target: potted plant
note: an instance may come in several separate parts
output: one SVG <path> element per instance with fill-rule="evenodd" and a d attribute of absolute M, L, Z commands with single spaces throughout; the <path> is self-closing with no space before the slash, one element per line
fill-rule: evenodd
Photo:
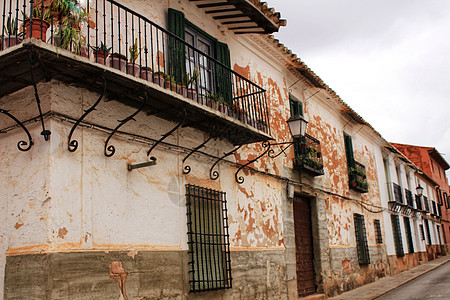
<path fill-rule="evenodd" d="M 138 47 L 138 42 L 136 37 L 134 44 L 133 45 L 129 47 L 129 51 L 130 55 L 129 57 L 129 61 L 126 65 L 127 70 L 127 74 L 132 74 L 130 75 L 138 76 L 140 72 L 140 68 L 138 64 L 134 63 L 137 59 L 141 52 L 141 51 Z"/>
<path fill-rule="evenodd" d="M 153 76 L 152 69 L 149 67 L 141 67 L 140 70 L 140 77 L 145 80 L 150 81 L 151 81 Z"/>
<path fill-rule="evenodd" d="M 110 61 L 109 65 L 114 68 L 124 72 L 126 71 L 127 59 L 127 57 L 117 52 L 111 54 L 109 59 Z"/>
<path fill-rule="evenodd" d="M 175 92 L 177 92 L 177 87 L 179 87 L 179 85 L 173 76 L 167 75 L 166 74 L 165 83 L 165 87 L 166 89 L 170 89 Z"/>
<path fill-rule="evenodd" d="M 40 9 L 42 8 L 37 6 L 33 8 L 31 19 L 25 13 L 24 17 L 24 21 L 23 26 L 24 26 L 25 38 L 33 37 L 41 39 L 46 42 L 46 33 L 50 25 L 49 21 L 51 20 L 51 11 L 48 9 Z"/>
<path fill-rule="evenodd" d="M 196 68 L 194 68 L 192 75 L 189 72 L 186 76 L 187 88 L 187 97 L 193 100 L 197 98 L 197 93 L 196 89 L 199 73 L 197 66 Z M 194 85 L 195 82 L 195 87 Z"/>
<path fill-rule="evenodd" d="M 11 16 L 8 16 L 5 28 L 5 32 L 6 34 L 7 35 L 3 36 L 2 43 L 4 49 L 15 45 L 20 43 L 22 39 L 21 40 L 22 33 L 18 33 L 18 23 L 16 19 L 15 18 L 11 18 Z"/>
<path fill-rule="evenodd" d="M 168 75 L 161 71 L 158 71 L 153 74 L 153 82 L 163 87 L 165 86 L 165 79 L 167 76 Z"/>
<path fill-rule="evenodd" d="M 86 42 L 84 38 L 81 34 L 80 29 L 70 26 L 60 26 L 54 35 L 54 41 L 56 47 L 60 47 L 64 49 L 73 51 L 75 54 L 82 55 L 86 56 Z"/>
<path fill-rule="evenodd" d="M 91 47 L 93 51 L 93 55 L 95 62 L 102 63 L 100 64 L 105 64 L 106 59 L 109 55 L 109 51 L 110 51 L 112 47 L 108 47 L 102 42 L 101 41 L 100 46 Z"/>

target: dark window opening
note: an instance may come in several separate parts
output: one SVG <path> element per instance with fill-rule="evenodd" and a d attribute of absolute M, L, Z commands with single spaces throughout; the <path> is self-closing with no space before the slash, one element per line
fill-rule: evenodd
<path fill-rule="evenodd" d="M 408 217 L 404 217 L 404 223 L 406 235 L 407 241 L 408 252 L 410 253 L 414 253 L 413 239 L 412 236 L 411 228 L 410 224 L 410 220 Z"/>
<path fill-rule="evenodd" d="M 374 221 L 375 239 L 377 244 L 382 244 L 383 242 L 381 228 L 380 221 L 378 220 L 374 220 Z"/>
<path fill-rule="evenodd" d="M 401 232 L 400 226 L 399 217 L 398 215 L 391 215 L 391 220 L 393 232 L 395 249 L 396 251 L 396 255 L 399 257 L 403 257 L 404 255 Z"/>
<path fill-rule="evenodd" d="M 364 216 L 359 214 L 354 214 L 355 234 L 356 242 L 357 246 L 358 260 L 360 265 L 363 265 L 370 264 L 370 258 L 367 240 L 366 228 L 365 227 Z"/>
<path fill-rule="evenodd" d="M 198 292 L 222 289 L 227 289 L 232 287 L 231 269 L 229 243 L 228 222 L 226 200 L 226 194 L 223 192 L 187 184 L 186 187 L 186 198 L 189 252 L 189 270 L 190 278 L 189 283 L 191 292 Z"/>
<path fill-rule="evenodd" d="M 425 239 L 424 229 L 422 224 L 419 225 L 420 236 L 422 241 L 426 240 Z"/>
<path fill-rule="evenodd" d="M 429 224 L 427 219 L 424 219 L 425 226 L 425 230 L 427 243 L 428 245 L 432 245 L 430 230 Z"/>

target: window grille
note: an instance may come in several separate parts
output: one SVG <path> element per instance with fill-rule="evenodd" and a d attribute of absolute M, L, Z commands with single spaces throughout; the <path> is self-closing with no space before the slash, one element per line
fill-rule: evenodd
<path fill-rule="evenodd" d="M 400 228 L 399 216 L 397 215 L 391 215 L 391 220 L 394 238 L 394 242 L 395 246 L 396 254 L 398 257 L 402 257 L 404 256 L 404 252 L 403 248 L 402 239 Z"/>
<path fill-rule="evenodd" d="M 424 219 L 425 227 L 426 237 L 427 243 L 428 245 L 432 245 L 430 230 L 428 220 L 426 219 Z"/>
<path fill-rule="evenodd" d="M 190 270 L 190 292 L 196 292 L 223 289 L 227 289 L 232 287 L 231 266 L 229 244 L 228 222 L 226 200 L 226 194 L 223 192 L 187 184 L 186 189 L 187 222 L 188 228 L 188 239 L 190 262 L 189 260 Z"/>
<path fill-rule="evenodd" d="M 422 224 L 420 224 L 419 227 L 420 232 L 421 240 L 425 240 L 425 238 L 424 229 Z"/>
<path fill-rule="evenodd" d="M 367 240 L 366 228 L 365 227 L 364 216 L 359 214 L 354 214 L 355 234 L 356 242 L 357 246 L 358 260 L 360 265 L 370 264 L 370 258 Z"/>
<path fill-rule="evenodd" d="M 376 243 L 379 244 L 383 243 L 382 234 L 381 230 L 380 221 L 378 220 L 374 220 L 374 225 L 375 235 Z"/>
<path fill-rule="evenodd" d="M 414 203 L 413 196 L 413 195 L 411 191 L 407 189 L 403 190 L 405 191 L 406 204 L 412 208 L 414 207 L 413 201 Z"/>
<path fill-rule="evenodd" d="M 404 217 L 404 224 L 406 233 L 407 241 L 408 252 L 410 253 L 414 253 L 414 249 L 413 242 L 412 234 L 411 230 L 410 221 L 408 217 Z"/>

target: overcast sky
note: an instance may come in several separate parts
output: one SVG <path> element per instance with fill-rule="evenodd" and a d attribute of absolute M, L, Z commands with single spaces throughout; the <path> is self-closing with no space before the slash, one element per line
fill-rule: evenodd
<path fill-rule="evenodd" d="M 288 23 L 275 36 L 295 53 L 347 103 L 389 141 L 424 146 L 436 147 L 450 164 L 450 0 L 271 0 L 267 0 L 270 7 L 274 7 Z"/>

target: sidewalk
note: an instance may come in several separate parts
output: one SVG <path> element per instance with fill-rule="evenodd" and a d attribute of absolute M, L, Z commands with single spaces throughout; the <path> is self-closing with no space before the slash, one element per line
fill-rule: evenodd
<path fill-rule="evenodd" d="M 428 262 L 393 276 L 386 277 L 379 280 L 375 282 L 362 286 L 350 291 L 344 293 L 338 296 L 327 299 L 340 300 L 354 299 L 363 300 L 368 300 L 373 299 L 382 295 L 436 268 L 450 261 L 450 255 L 447 255 Z"/>

